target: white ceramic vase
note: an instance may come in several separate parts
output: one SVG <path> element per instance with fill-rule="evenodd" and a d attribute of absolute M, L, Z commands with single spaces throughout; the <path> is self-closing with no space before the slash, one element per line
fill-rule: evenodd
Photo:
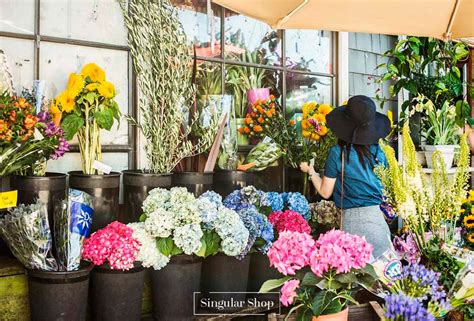
<path fill-rule="evenodd" d="M 434 152 L 436 151 L 440 151 L 445 164 L 447 170 L 451 168 L 453 166 L 453 162 L 456 148 L 459 147 L 456 145 L 423 145 L 422 147 L 425 153 L 427 167 L 429 168 L 433 168 L 432 163 L 432 157 Z"/>

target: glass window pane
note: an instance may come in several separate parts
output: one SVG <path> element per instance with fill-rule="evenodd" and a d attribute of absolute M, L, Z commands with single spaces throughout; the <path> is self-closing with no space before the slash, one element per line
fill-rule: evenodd
<path fill-rule="evenodd" d="M 197 88 L 197 92 L 198 96 L 211 95 L 217 95 L 222 93 L 221 82 L 222 76 L 220 63 L 215 63 L 206 61 L 198 60 L 197 67 L 197 74 L 196 78 Z"/>
<path fill-rule="evenodd" d="M 225 26 L 225 54 L 227 58 L 246 62 L 270 65 L 281 65 L 281 31 L 272 30 L 267 24 L 251 18 L 233 13 L 233 12 L 226 10 Z"/>
<path fill-rule="evenodd" d="M 48 163 L 47 170 L 52 172 L 67 173 L 68 171 L 81 170 L 81 163 L 80 154 L 78 153 L 69 152 L 62 157 L 57 160 L 49 160 Z M 119 172 L 128 168 L 128 153 L 103 153 L 103 163 L 104 163 L 112 167 L 112 170 Z"/>
<path fill-rule="evenodd" d="M 86 47 L 80 46 L 61 44 L 42 42 L 40 50 L 40 79 L 47 79 L 46 90 L 46 98 L 56 97 L 65 87 L 70 72 L 79 72 L 83 65 L 92 62 L 97 63 L 106 73 L 107 80 L 114 84 L 117 92 L 116 100 L 123 114 L 128 114 L 128 104 L 129 100 L 128 83 L 128 53 L 123 51 Z M 128 144 L 128 127 L 126 121 L 122 120 L 121 125 L 118 129 L 114 126 L 111 131 L 102 131 L 102 144 Z"/>
<path fill-rule="evenodd" d="M 0 4 L 1 8 L 0 13 L 0 31 L 12 32 L 16 33 L 27 34 L 34 34 L 34 18 L 35 0 L 2 0 Z"/>
<path fill-rule="evenodd" d="M 212 12 L 207 10 L 207 6 L 206 1 L 171 0 L 172 2 L 178 10 L 178 17 L 183 26 L 185 32 L 190 45 L 196 45 L 196 55 L 203 57 L 221 57 L 220 30 L 221 19 L 220 18 L 221 10 L 219 6 L 212 4 Z M 209 17 L 213 17 L 213 19 L 208 19 Z"/>
<path fill-rule="evenodd" d="M 3 50 L 6 55 L 8 65 L 13 78 L 13 83 L 16 91 L 20 93 L 23 87 L 31 87 L 34 76 L 34 42 L 30 40 L 17 39 L 6 37 L 0 37 L 0 49 Z"/>
<path fill-rule="evenodd" d="M 313 30 L 286 30 L 286 64 L 288 68 L 293 69 L 331 74 L 333 73 L 332 56 L 332 32 Z"/>
<path fill-rule="evenodd" d="M 83 0 L 79 1 L 63 0 L 41 0 L 40 13 L 41 11 L 40 23 L 41 34 L 50 36 L 93 41 L 97 42 L 121 45 L 127 45 L 126 30 L 124 26 L 122 12 L 118 1 L 114 0 Z"/>
<path fill-rule="evenodd" d="M 248 67 L 233 65 L 226 65 L 226 80 L 225 89 L 226 93 L 234 96 L 235 113 L 237 118 L 241 118 L 245 117 L 246 112 L 248 105 L 248 98 L 253 99 L 259 99 L 268 98 L 269 94 L 272 94 L 279 99 L 281 95 L 281 72 L 262 68 Z M 253 77 L 261 78 L 261 85 L 257 87 L 251 85 L 252 81 L 249 79 Z"/>
<path fill-rule="evenodd" d="M 287 76 L 287 86 L 286 109 L 286 113 L 287 117 L 291 117 L 296 112 L 301 112 L 301 108 L 304 102 L 313 101 L 320 103 L 332 104 L 332 78 L 328 77 L 321 77 L 299 73 L 289 72 Z"/>

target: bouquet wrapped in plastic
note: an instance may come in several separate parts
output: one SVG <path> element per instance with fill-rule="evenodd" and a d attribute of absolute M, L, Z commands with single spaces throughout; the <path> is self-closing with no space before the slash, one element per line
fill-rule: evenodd
<path fill-rule="evenodd" d="M 48 221 L 47 206 L 39 201 L 38 203 L 30 205 L 21 204 L 12 210 L 2 218 L 0 218 L 0 233 L 14 255 L 26 268 L 31 269 L 50 271 L 57 271 L 58 265 L 52 254 L 52 236 Z"/>
<path fill-rule="evenodd" d="M 246 165 L 242 165 L 238 167 L 239 170 L 260 171 L 265 169 L 276 161 L 285 154 L 284 150 L 272 138 L 266 137 L 251 150 L 247 156 L 246 161 Z"/>
<path fill-rule="evenodd" d="M 67 201 L 64 201 L 55 208 L 54 219 L 54 233 L 57 259 L 60 271 L 71 271 L 79 268 L 80 264 L 82 247 L 85 239 L 89 234 L 93 216 L 92 197 L 88 194 L 79 190 L 69 189 L 69 196 Z"/>

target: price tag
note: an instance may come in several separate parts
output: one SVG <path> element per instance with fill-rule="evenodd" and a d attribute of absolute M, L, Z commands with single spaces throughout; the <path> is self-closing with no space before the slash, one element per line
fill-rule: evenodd
<path fill-rule="evenodd" d="M 13 190 L 15 191 L 0 192 L 0 209 L 15 207 L 17 206 L 18 192 L 17 190 Z"/>
<path fill-rule="evenodd" d="M 93 168 L 103 173 L 108 174 L 111 172 L 112 168 L 112 167 L 96 160 L 95 160 L 93 164 Z"/>

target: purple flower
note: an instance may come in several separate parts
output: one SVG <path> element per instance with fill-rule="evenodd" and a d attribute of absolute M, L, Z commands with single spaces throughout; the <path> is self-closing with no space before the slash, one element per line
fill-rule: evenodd
<path fill-rule="evenodd" d="M 55 160 L 61 157 L 65 154 L 65 152 L 69 151 L 69 144 L 65 139 L 64 137 L 59 137 L 58 141 L 58 146 L 54 152 L 50 157 L 51 159 Z"/>
<path fill-rule="evenodd" d="M 435 317 L 430 313 L 428 311 L 418 299 L 414 298 L 410 298 L 403 294 L 391 294 L 385 298 L 386 304 L 386 311 L 385 315 L 387 319 L 393 321 L 397 320 L 412 321 L 434 321 Z"/>

